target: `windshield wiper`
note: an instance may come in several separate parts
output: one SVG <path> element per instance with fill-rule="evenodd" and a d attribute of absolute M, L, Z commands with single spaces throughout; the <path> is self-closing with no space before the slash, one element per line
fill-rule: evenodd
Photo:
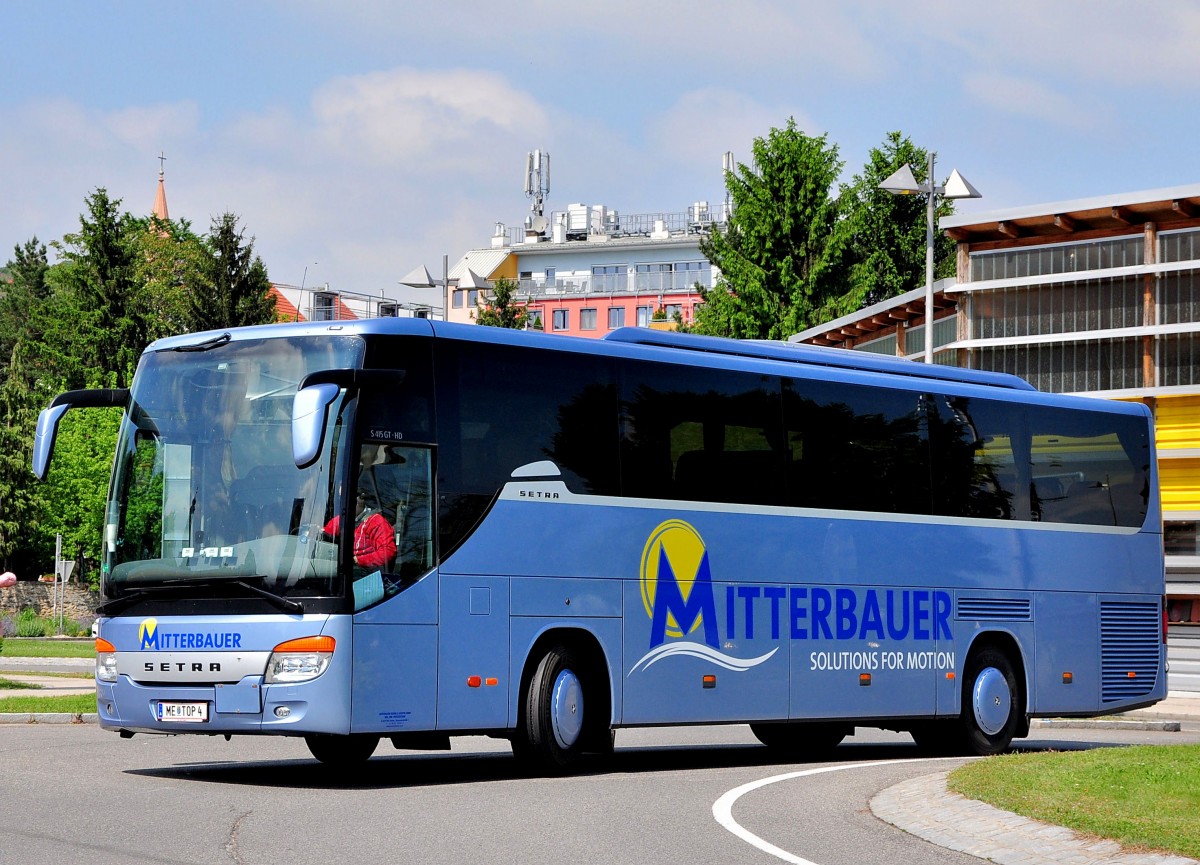
<path fill-rule="evenodd" d="M 191 345 L 177 346 L 171 350 L 178 352 L 201 352 L 210 350 L 221 346 L 231 341 L 232 337 L 230 333 L 226 332 L 215 337 Z"/>
<path fill-rule="evenodd" d="M 253 585 L 240 579 L 195 579 L 193 580 L 174 580 L 159 586 L 143 587 L 129 594 L 105 603 L 97 607 L 97 612 L 103 615 L 112 615 L 139 601 L 144 600 L 160 593 L 178 593 L 182 590 L 194 588 L 233 585 L 243 589 L 266 600 L 282 611 L 302 614 L 304 609 L 301 603 Z"/>

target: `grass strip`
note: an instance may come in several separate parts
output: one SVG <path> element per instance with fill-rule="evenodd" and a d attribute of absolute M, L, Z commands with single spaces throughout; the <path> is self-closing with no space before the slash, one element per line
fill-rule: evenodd
<path fill-rule="evenodd" d="M 0 698 L 0 714 L 11 713 L 67 713 L 71 714 L 92 713 L 96 712 L 96 699 L 94 695 L 87 694 L 83 695 L 50 696 L 46 697 L 32 696 L 17 696 Z"/>
<path fill-rule="evenodd" d="M 33 639 L 23 639 L 5 638 L 0 646 L 0 657 L 91 658 L 95 658 L 95 641 Z"/>
<path fill-rule="evenodd" d="M 1200 857 L 1200 787 L 1195 783 L 1200 774 L 1200 745 L 1100 748 L 1079 752 L 1013 753 L 974 762 L 952 771 L 947 786 L 957 793 L 1027 817 L 1115 841 L 1132 849 L 1165 851 L 1194 858 Z"/>
<path fill-rule="evenodd" d="M 6 690 L 29 689 L 37 690 L 41 687 L 36 684 L 21 680 L 16 680 L 3 677 L 0 677 L 0 690 Z"/>

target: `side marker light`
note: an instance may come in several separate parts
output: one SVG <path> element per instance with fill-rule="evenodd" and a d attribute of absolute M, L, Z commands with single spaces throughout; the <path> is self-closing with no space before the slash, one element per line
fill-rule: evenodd
<path fill-rule="evenodd" d="M 467 686 L 471 688 L 479 688 L 482 684 L 482 678 L 477 675 L 472 675 L 467 678 Z"/>
<path fill-rule="evenodd" d="M 859 686 L 870 686 L 872 682 L 872 678 L 871 674 L 867 673 L 861 673 L 859 676 Z"/>
<path fill-rule="evenodd" d="M 714 689 L 716 686 L 716 676 L 711 674 L 702 676 L 702 687 L 705 689 Z"/>

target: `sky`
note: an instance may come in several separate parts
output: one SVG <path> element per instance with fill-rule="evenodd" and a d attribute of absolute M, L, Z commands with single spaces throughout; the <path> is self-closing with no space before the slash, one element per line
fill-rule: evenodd
<path fill-rule="evenodd" d="M 769 0 L 609 0 L 605 3 L 370 0 L 342 3 L 300 0 L 175 3 L 101 0 L 0 4 L 0 263 L 31 236 L 47 243 L 77 229 L 86 196 L 102 186 L 132 214 L 151 212 L 162 153 L 170 215 L 203 232 L 224 212 L 236 213 L 275 282 L 377 294 L 423 263 L 437 277 L 442 257 L 489 245 L 497 222 L 518 227 L 531 210 L 523 187 L 526 153 L 537 148 L 552 155 L 547 212 L 576 203 L 601 204 L 624 213 L 683 212 L 695 201 L 723 202 L 722 154 L 749 163 L 752 141 L 794 118 L 800 129 L 836 144 L 848 182 L 892 130 L 937 153 L 939 181 L 956 167 L 985 197 L 958 203 L 961 214 L 1199 183 L 1200 2 L 1016 1 L 1002 3 Z M 408 289 L 409 300 L 431 302 L 424 293 Z"/>

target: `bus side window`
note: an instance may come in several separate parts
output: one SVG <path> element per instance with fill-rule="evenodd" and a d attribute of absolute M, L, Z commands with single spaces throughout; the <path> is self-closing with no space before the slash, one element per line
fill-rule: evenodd
<path fill-rule="evenodd" d="M 1049 522 L 1097 525 L 1141 526 L 1147 514 L 1149 483 L 1149 444 L 1144 421 L 1138 417 L 1032 406 L 1028 408 L 1035 490 L 1042 520 Z"/>
<path fill-rule="evenodd" d="M 1036 519 L 1037 515 L 1021 504 L 1027 498 L 1020 495 L 1020 476 L 1028 474 L 1027 459 L 1015 455 L 1023 452 L 1024 434 L 1020 411 L 992 401 L 956 396 L 930 395 L 928 417 L 933 465 L 935 513 L 948 516 L 1000 519 Z"/>

